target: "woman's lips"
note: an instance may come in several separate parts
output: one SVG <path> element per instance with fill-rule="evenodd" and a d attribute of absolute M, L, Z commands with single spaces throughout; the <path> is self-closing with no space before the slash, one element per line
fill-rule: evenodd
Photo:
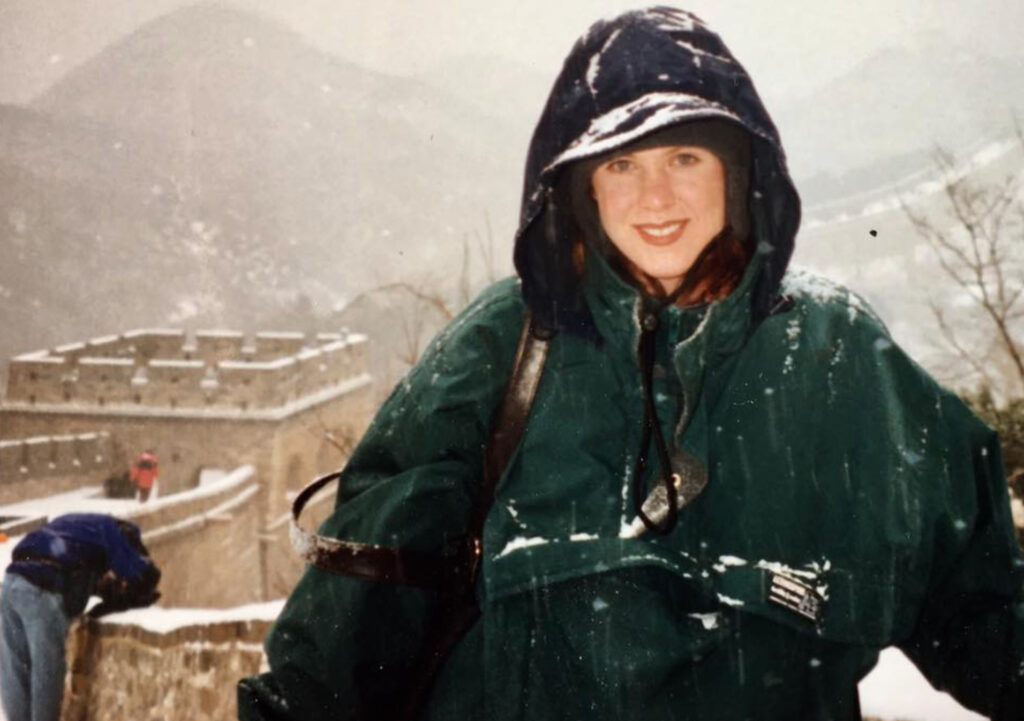
<path fill-rule="evenodd" d="M 666 246 L 676 242 L 681 236 L 685 230 L 688 220 L 676 220 L 663 223 L 634 224 L 634 226 L 643 241 L 648 244 L 658 246 Z"/>

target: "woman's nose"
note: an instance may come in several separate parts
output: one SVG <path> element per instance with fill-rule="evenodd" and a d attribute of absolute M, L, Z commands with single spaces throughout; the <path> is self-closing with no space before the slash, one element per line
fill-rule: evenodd
<path fill-rule="evenodd" d="M 673 189 L 667 173 L 660 171 L 652 171 L 644 174 L 641 192 L 641 203 L 644 208 L 655 210 L 670 207 L 674 202 L 675 198 Z"/>

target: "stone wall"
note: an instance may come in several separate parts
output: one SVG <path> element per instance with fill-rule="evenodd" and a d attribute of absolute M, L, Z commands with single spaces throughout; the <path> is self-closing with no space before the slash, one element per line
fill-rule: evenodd
<path fill-rule="evenodd" d="M 269 468 L 272 443 L 277 423 L 245 418 L 239 419 L 192 417 L 182 414 L 140 415 L 129 413 L 78 412 L 74 413 L 42 412 L 30 409 L 5 408 L 0 409 L 4 432 L 16 437 L 42 435 L 57 427 L 71 435 L 101 428 L 111 437 L 111 450 L 120 468 L 127 469 L 138 454 L 152 448 L 158 460 L 160 469 L 160 494 L 176 493 L 196 487 L 200 470 L 204 468 L 230 469 L 249 463 L 257 466 L 263 479 L 270 478 L 262 473 Z"/>
<path fill-rule="evenodd" d="M 0 505 L 10 504 L 24 499 L 61 493 L 85 485 L 101 485 L 113 468 L 111 440 L 108 432 L 87 432 L 60 436 L 45 435 L 0 440 Z"/>
<path fill-rule="evenodd" d="M 300 333 L 258 332 L 248 346 L 242 333 L 231 331 L 198 331 L 190 342 L 180 331 L 133 331 L 120 336 L 111 336 L 16 356 L 9 364 L 4 405 L 58 408 L 70 405 L 146 409 L 229 409 L 278 408 L 366 372 L 365 335 L 320 334 L 308 340 Z"/>
<path fill-rule="evenodd" d="M 162 497 L 194 490 L 204 469 L 228 469 L 251 463 L 263 491 L 243 511 L 255 540 L 237 566 L 241 579 L 257 578 L 262 600 L 288 594 L 302 568 L 279 531 L 295 493 L 315 476 L 338 469 L 369 422 L 374 403 L 363 335 L 321 334 L 310 340 L 298 333 L 260 333 L 247 346 L 241 334 L 228 331 L 203 331 L 191 339 L 173 331 L 138 331 L 20 356 L 12 361 L 7 396 L 0 405 L 0 438 L 22 438 L 52 433 L 55 428 L 71 435 L 100 430 L 109 434 L 112 470 L 126 469 L 140 452 L 152 449 L 160 464 L 159 492 Z M 168 552 L 165 560 L 183 568 L 209 569 L 219 554 L 232 552 L 238 523 L 223 524 L 213 514 L 191 530 L 217 552 L 197 559 L 188 553 Z M 176 589 L 168 585 L 168 591 L 190 603 L 205 602 L 202 591 L 187 591 L 188 581 Z M 44 483 L 27 495 L 48 495 L 54 491 Z M 79 485 L 92 485 L 103 479 L 79 477 Z M 174 578 L 193 578 L 183 571 Z M 250 571 L 253 557 L 259 570 Z"/>
<path fill-rule="evenodd" d="M 243 466 L 214 483 L 177 496 L 168 496 L 140 505 L 121 515 L 135 522 L 142 531 L 143 540 L 163 574 L 160 585 L 161 605 L 173 606 L 222 608 L 262 600 L 262 587 L 259 536 L 261 517 L 258 499 L 259 489 L 252 466 Z"/>
<path fill-rule="evenodd" d="M 117 618 L 80 621 L 68 636 L 69 671 L 66 682 L 63 721 L 220 721 L 236 718 L 236 685 L 239 679 L 259 672 L 264 662 L 261 645 L 276 611 L 274 606 L 273 613 L 261 612 L 267 618 L 244 620 L 219 620 L 176 627 L 167 630 L 148 628 L 145 622 L 133 623 Z M 161 614 L 151 611 L 158 624 L 163 622 Z M 131 619 L 134 612 L 119 615 L 124 619 Z"/>
<path fill-rule="evenodd" d="M 262 531 L 286 514 L 295 493 L 317 474 L 339 469 L 349 448 L 360 437 L 371 415 L 372 390 L 368 379 L 351 391 L 283 418 L 238 417 L 221 419 L 173 415 L 151 416 L 87 413 L 58 415 L 29 411 L 0 410 L 5 426 L 22 435 L 33 435 L 55 426 L 74 432 L 103 427 L 110 435 L 115 453 L 128 462 L 142 449 L 153 448 L 160 463 L 160 495 L 165 496 L 194 489 L 201 468 L 234 468 L 247 463 L 254 466 L 263 491 L 252 512 L 258 520 L 261 538 L 261 571 L 254 575 L 264 579 L 263 598 L 268 599 L 287 594 L 302 569 L 285 542 Z M 213 524 L 202 534 L 217 537 Z M 49 495 L 44 483 L 36 495 Z"/>

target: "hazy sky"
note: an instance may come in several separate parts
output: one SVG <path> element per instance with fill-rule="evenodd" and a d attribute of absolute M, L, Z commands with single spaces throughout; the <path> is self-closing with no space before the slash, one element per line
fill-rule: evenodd
<path fill-rule="evenodd" d="M 428 2 L 405 0 L 224 0 L 225 4 L 253 10 L 283 20 L 317 46 L 377 69 L 402 74 L 426 71 L 452 54 L 483 53 L 507 57 L 552 77 L 570 45 L 592 20 L 638 4 L 611 0 L 487 0 L 435 0 Z M 983 0 L 970 4 L 957 0 L 864 0 L 833 2 L 818 0 L 695 0 L 685 5 L 713 25 L 752 73 L 765 94 L 800 93 L 839 74 L 880 47 L 902 43 L 912 29 L 941 33 L 965 43 L 983 43 L 998 54 L 1016 52 L 1018 28 L 1024 27 L 1024 4 L 1018 0 Z M 0 102 L 26 102 L 71 68 L 146 21 L 195 0 L 0 0 Z"/>

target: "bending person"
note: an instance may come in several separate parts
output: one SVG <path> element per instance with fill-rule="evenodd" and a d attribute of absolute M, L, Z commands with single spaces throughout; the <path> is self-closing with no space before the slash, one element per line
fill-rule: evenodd
<path fill-rule="evenodd" d="M 15 548 L 0 591 L 0 692 L 6 717 L 12 721 L 59 721 L 66 668 L 65 642 L 71 620 L 83 612 L 90 597 L 97 594 L 102 602 L 89 613 L 94 616 L 123 609 L 152 605 L 160 596 L 156 589 L 161 575 L 141 540 L 139 530 L 133 523 L 101 514 L 71 514 L 60 516 L 26 535 Z"/>

